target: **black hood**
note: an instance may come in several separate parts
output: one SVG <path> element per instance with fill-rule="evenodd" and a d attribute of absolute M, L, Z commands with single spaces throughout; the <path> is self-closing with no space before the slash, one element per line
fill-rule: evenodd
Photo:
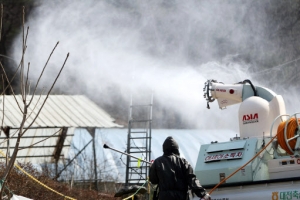
<path fill-rule="evenodd" d="M 163 144 L 163 152 L 171 151 L 176 149 L 178 150 L 179 148 L 178 143 L 170 136 L 166 138 Z"/>

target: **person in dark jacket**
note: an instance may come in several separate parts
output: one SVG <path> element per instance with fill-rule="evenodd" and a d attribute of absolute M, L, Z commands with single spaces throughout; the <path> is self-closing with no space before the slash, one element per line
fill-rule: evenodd
<path fill-rule="evenodd" d="M 190 164 L 185 159 L 180 157 L 179 147 L 176 141 L 170 136 L 166 138 L 163 144 L 163 155 L 154 160 L 150 168 L 149 175 L 149 179 L 152 184 L 158 184 L 159 191 L 158 196 L 158 200 L 185 200 L 189 199 L 188 189 L 190 188 L 194 194 L 196 194 L 199 198 L 209 200 L 211 199 L 209 194 L 206 191 L 201 185 L 199 180 L 196 177 Z"/>

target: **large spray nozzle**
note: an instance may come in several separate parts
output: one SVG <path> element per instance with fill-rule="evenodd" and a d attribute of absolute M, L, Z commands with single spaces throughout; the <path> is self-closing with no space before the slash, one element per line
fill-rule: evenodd
<path fill-rule="evenodd" d="M 207 103 L 207 108 L 210 109 L 209 103 L 214 101 L 215 100 L 212 96 L 211 93 L 211 89 L 212 83 L 216 83 L 217 81 L 212 79 L 211 80 L 207 80 L 204 85 L 203 91 L 204 93 L 204 98 L 206 99 Z"/>
<path fill-rule="evenodd" d="M 118 150 L 110 147 L 106 144 L 105 145 L 104 143 L 103 148 L 110 149 L 111 149 L 122 154 L 135 158 L 139 160 L 140 161 L 145 162 L 149 164 L 153 164 L 151 162 L 143 160 L 139 158 L 126 153 Z"/>

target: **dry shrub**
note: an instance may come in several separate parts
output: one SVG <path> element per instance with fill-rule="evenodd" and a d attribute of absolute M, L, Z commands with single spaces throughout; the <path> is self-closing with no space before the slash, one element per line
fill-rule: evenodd
<path fill-rule="evenodd" d="M 57 200 L 61 199 L 61 200 L 65 199 L 63 196 L 59 195 L 52 191 L 44 187 L 26 175 L 16 168 L 10 173 L 7 181 L 7 185 L 5 191 L 6 194 L 10 193 L 9 191 L 17 195 L 19 195 L 36 200 L 41 200 L 39 199 L 48 200 Z M 113 197 L 115 194 L 106 194 L 100 193 L 94 190 L 72 188 L 68 184 L 60 182 L 53 180 L 37 170 L 35 168 L 32 164 L 28 163 L 24 164 L 19 164 L 25 171 L 29 173 L 33 176 L 38 180 L 54 190 L 66 196 L 74 198 L 78 200 L 109 200 L 118 199 Z M 5 164 L 0 162 L 0 174 L 3 174 L 5 169 Z"/>

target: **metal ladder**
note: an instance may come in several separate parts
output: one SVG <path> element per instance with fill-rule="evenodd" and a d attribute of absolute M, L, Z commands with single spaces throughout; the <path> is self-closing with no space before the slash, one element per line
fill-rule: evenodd
<path fill-rule="evenodd" d="M 128 130 L 127 143 L 127 153 L 132 155 L 143 160 L 150 161 L 151 151 L 151 133 L 152 117 L 153 97 L 152 93 L 150 103 L 145 105 L 133 105 L 131 100 L 129 112 Z M 128 156 L 127 155 L 126 173 L 126 177 L 125 184 L 127 185 L 138 184 L 147 180 L 149 167 L 147 163 L 140 161 L 138 159 Z"/>

